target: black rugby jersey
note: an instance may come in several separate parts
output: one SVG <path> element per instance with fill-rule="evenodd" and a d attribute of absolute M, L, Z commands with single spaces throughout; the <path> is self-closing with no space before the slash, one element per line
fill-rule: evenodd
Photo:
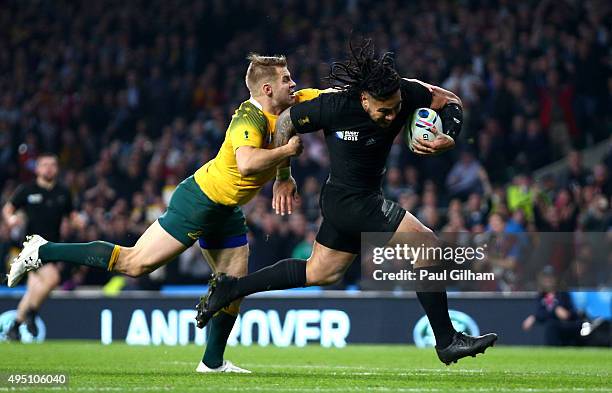
<path fill-rule="evenodd" d="M 67 188 L 61 185 L 57 184 L 50 190 L 38 186 L 36 182 L 33 182 L 19 186 L 10 200 L 17 210 L 22 209 L 25 213 L 27 218 L 26 235 L 37 234 L 50 241 L 59 241 L 62 218 L 70 213 L 73 209 L 72 199 L 70 193 Z"/>
<path fill-rule="evenodd" d="M 419 83 L 402 79 L 400 86 L 402 101 L 401 110 L 388 128 L 381 128 L 372 120 L 362 107 L 359 96 L 345 92 L 323 94 L 312 100 L 292 106 L 290 113 L 292 122 L 298 133 L 306 133 L 323 129 L 330 156 L 330 179 L 332 183 L 358 189 L 379 189 L 381 186 L 390 149 L 396 136 L 417 108 L 430 107 L 432 100 L 432 94 L 427 88 Z"/>

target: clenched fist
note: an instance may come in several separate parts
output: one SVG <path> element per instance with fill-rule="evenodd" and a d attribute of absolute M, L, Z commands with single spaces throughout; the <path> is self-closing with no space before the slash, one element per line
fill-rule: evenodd
<path fill-rule="evenodd" d="M 302 153 L 304 148 L 301 140 L 299 136 L 295 135 L 290 138 L 286 146 L 287 149 L 290 157 L 298 156 Z"/>

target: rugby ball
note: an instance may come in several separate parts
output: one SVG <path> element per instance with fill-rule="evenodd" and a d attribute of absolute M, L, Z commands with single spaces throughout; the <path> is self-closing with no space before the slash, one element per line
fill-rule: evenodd
<path fill-rule="evenodd" d="M 414 151 L 413 145 L 419 137 L 427 141 L 433 141 L 437 136 L 430 131 L 435 126 L 438 132 L 442 134 L 443 130 L 442 123 L 439 115 L 433 109 L 427 108 L 419 108 L 414 113 L 409 123 L 406 128 L 407 133 L 406 138 L 407 144 L 411 151 Z"/>

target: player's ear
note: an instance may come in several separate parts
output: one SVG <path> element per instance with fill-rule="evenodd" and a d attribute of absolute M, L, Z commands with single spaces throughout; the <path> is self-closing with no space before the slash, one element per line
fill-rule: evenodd
<path fill-rule="evenodd" d="M 267 83 L 266 83 L 262 86 L 262 90 L 265 96 L 271 97 L 273 92 L 271 84 Z"/>
<path fill-rule="evenodd" d="M 366 111 L 368 110 L 369 106 L 368 96 L 366 92 L 361 92 L 360 95 L 361 102 L 363 107 Z"/>

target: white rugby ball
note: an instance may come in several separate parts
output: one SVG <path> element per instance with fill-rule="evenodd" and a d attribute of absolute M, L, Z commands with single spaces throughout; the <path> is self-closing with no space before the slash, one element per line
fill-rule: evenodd
<path fill-rule="evenodd" d="M 437 136 L 430 131 L 435 126 L 439 133 L 443 133 L 442 123 L 439 115 L 433 109 L 427 108 L 418 108 L 414 113 L 408 125 L 407 123 L 407 136 L 406 141 L 411 151 L 414 151 L 413 145 L 419 137 L 427 141 L 433 141 Z"/>

